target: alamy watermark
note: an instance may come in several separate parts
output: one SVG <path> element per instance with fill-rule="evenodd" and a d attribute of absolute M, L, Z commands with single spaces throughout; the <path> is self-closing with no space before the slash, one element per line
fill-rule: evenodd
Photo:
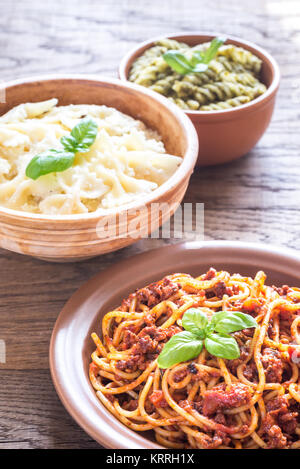
<path fill-rule="evenodd" d="M 294 342 L 294 347 L 292 346 L 292 352 L 290 356 L 292 362 L 295 364 L 299 365 L 300 363 L 300 349 L 299 344 Z M 294 351 L 293 349 L 294 348 Z"/>
<path fill-rule="evenodd" d="M 102 216 L 96 227 L 97 235 L 100 239 L 107 239 L 111 240 L 129 238 L 134 239 L 147 238 L 158 239 L 156 238 L 169 239 L 193 239 L 204 240 L 204 203 L 198 203 L 195 204 L 189 203 L 180 204 L 177 208 L 168 203 L 153 203 L 148 207 L 144 206 L 137 209 L 131 209 L 112 215 Z M 171 213 L 175 213 L 171 219 L 170 218 Z"/>
<path fill-rule="evenodd" d="M 294 104 L 300 104 L 300 79 L 297 79 L 292 82 L 291 91 L 291 99 Z"/>
<path fill-rule="evenodd" d="M 2 339 L 0 339 L 0 364 L 5 364 L 6 362 L 6 344 L 4 340 Z"/>
<path fill-rule="evenodd" d="M 3 81 L 0 80 L 0 103 L 6 103 L 6 88 L 3 86 L 2 85 Z"/>

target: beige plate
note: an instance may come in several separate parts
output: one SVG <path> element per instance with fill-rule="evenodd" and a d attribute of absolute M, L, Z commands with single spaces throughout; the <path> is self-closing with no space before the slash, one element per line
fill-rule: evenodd
<path fill-rule="evenodd" d="M 254 244 L 220 241 L 195 242 L 173 245 L 146 252 L 125 260 L 98 274 L 78 290 L 67 303 L 58 318 L 52 335 L 50 347 L 50 365 L 53 381 L 60 398 L 68 411 L 81 427 L 93 438 L 105 447 L 118 449 L 139 448 L 162 448 L 158 444 L 127 428 L 108 412 L 97 398 L 88 378 L 88 369 L 91 353 L 95 349 L 89 334 L 94 331 L 100 333 L 102 316 L 107 312 L 120 304 L 121 300 L 136 289 L 144 286 L 153 281 L 161 279 L 164 275 L 176 272 L 184 272 L 196 275 L 206 272 L 210 266 L 253 277 L 257 270 L 264 270 L 268 276 L 267 284 L 300 286 L 300 255 L 296 252 L 276 247 Z"/>

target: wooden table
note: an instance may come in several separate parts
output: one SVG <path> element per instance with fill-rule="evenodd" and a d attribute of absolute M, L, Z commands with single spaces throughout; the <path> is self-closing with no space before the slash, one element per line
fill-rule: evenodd
<path fill-rule="evenodd" d="M 275 114 L 272 123 L 264 137 L 250 154 L 238 161 L 223 167 L 195 171 L 184 202 L 205 202 L 205 239 L 222 239 L 266 242 L 299 248 L 300 157 L 299 153 L 300 135 L 299 115 L 300 93 L 300 63 L 299 59 L 300 39 L 300 2 L 296 0 L 234 0 L 209 2 L 202 0 L 146 0 L 138 2 L 127 0 L 72 0 L 41 2 L 37 0 L 0 0 L 0 79 L 10 79 L 21 76 L 53 72 L 101 73 L 109 76 L 116 75 L 117 66 L 123 54 L 137 43 L 155 35 L 179 31 L 201 30 L 227 32 L 255 42 L 269 50 L 279 62 L 282 73 L 282 81 Z M 5 340 L 7 351 L 6 364 L 0 364 L 0 448 L 100 448 L 74 422 L 65 411 L 56 394 L 51 381 L 48 364 L 48 351 L 50 335 L 57 316 L 65 302 L 80 285 L 100 270 L 134 253 L 169 242 L 161 240 L 145 240 L 121 251 L 80 263 L 68 264 L 52 264 L 0 250 L 0 319 L 0 340 Z"/>

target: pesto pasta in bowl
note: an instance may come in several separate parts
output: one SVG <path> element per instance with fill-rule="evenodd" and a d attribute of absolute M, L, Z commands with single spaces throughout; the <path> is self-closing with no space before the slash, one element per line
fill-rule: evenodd
<path fill-rule="evenodd" d="M 219 34 L 190 34 L 176 34 L 155 38 L 140 45 L 124 57 L 120 65 L 119 72 L 121 80 L 128 80 L 165 96 L 183 110 L 189 116 L 196 128 L 200 142 L 199 149 L 198 165 L 203 166 L 224 163 L 235 159 L 249 152 L 263 134 L 269 124 L 274 106 L 276 93 L 279 85 L 279 69 L 275 60 L 265 51 L 252 43 L 232 37 L 225 37 Z"/>
<path fill-rule="evenodd" d="M 7 102 L 0 104 L 0 247 L 13 251 L 49 260 L 61 262 L 79 260 L 119 249 L 154 231 L 173 214 L 183 197 L 196 161 L 198 149 L 197 135 L 189 119 L 174 105 L 170 106 L 167 100 L 153 92 L 133 84 L 125 84 L 118 80 L 81 75 L 56 77 L 48 76 L 20 80 L 3 84 Z M 165 203 L 164 213 L 151 211 L 152 204 Z"/>
<path fill-rule="evenodd" d="M 266 92 L 266 86 L 260 82 L 260 76 L 262 60 L 246 49 L 230 44 L 221 44 L 215 55 L 206 66 L 198 70 L 194 67 L 184 67 L 182 61 L 186 58 L 192 58 L 199 53 L 206 53 L 212 43 L 206 42 L 192 47 L 183 42 L 179 42 L 173 39 L 167 39 L 156 40 L 155 45 L 146 50 L 143 54 L 134 61 L 129 72 L 129 81 L 149 88 L 167 97 L 181 108 L 185 110 L 198 111 L 218 111 L 240 106 L 251 101 Z M 173 55 L 173 62 L 169 60 Z"/>

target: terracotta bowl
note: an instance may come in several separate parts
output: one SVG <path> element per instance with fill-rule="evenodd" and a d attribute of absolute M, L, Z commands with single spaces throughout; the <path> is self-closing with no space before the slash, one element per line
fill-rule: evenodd
<path fill-rule="evenodd" d="M 62 216 L 55 216 L 25 213 L 0 207 L 0 247 L 24 254 L 49 260 L 62 262 L 80 260 L 119 249 L 136 241 L 141 235 L 141 227 L 147 234 L 155 230 L 172 215 L 183 198 L 197 158 L 198 148 L 197 135 L 190 121 L 175 105 L 171 105 L 167 99 L 138 86 L 112 79 L 104 79 L 94 76 L 45 76 L 5 83 L 0 87 L 6 91 L 6 104 L 0 104 L 0 114 L 21 103 L 40 101 L 55 97 L 59 99 L 59 105 L 78 104 L 105 104 L 141 120 L 149 127 L 158 131 L 162 137 L 166 148 L 169 153 L 183 157 L 183 162 L 171 178 L 150 194 L 134 203 L 106 211 L 105 217 L 96 213 Z M 167 203 L 163 211 L 163 215 L 147 216 L 152 203 Z M 105 237 L 99 237 L 99 225 L 105 221 L 110 228 Z M 121 222 L 126 211 L 128 216 L 124 227 Z M 121 230 L 113 232 L 115 226 Z M 141 214 L 141 226 L 138 221 Z"/>
<path fill-rule="evenodd" d="M 91 355 L 95 347 L 90 336 L 94 330 L 101 336 L 101 321 L 105 313 L 120 305 L 121 301 L 130 293 L 170 273 L 181 272 L 189 273 L 195 276 L 205 272 L 212 266 L 220 270 L 222 269 L 248 276 L 254 276 L 258 270 L 264 270 L 267 275 L 267 284 L 300 286 L 300 255 L 295 251 L 262 245 L 237 242 L 214 241 L 210 242 L 194 242 L 167 246 L 132 257 L 116 264 L 97 275 L 80 288 L 67 303 L 58 318 L 52 335 L 50 347 L 50 367 L 53 381 L 59 396 L 68 412 L 88 434 L 103 446 L 116 449 L 151 448 L 161 448 L 151 438 L 149 434 L 132 431 L 119 422 L 99 401 L 89 381 L 88 372 Z"/>
<path fill-rule="evenodd" d="M 184 111 L 192 121 L 197 131 L 199 139 L 199 153 L 197 166 L 205 166 L 222 164 L 238 158 L 249 152 L 262 136 L 270 123 L 280 79 L 279 67 L 273 57 L 266 51 L 252 43 L 229 35 L 227 42 L 244 48 L 250 51 L 262 60 L 261 80 L 267 86 L 267 90 L 263 95 L 244 105 L 232 109 L 217 111 Z M 119 74 L 121 80 L 127 81 L 132 63 L 158 40 L 161 36 L 140 44 L 126 55 L 120 63 Z M 188 33 L 182 34 L 170 34 L 168 37 L 193 46 L 210 40 L 218 35 L 217 33 L 211 34 Z"/>

